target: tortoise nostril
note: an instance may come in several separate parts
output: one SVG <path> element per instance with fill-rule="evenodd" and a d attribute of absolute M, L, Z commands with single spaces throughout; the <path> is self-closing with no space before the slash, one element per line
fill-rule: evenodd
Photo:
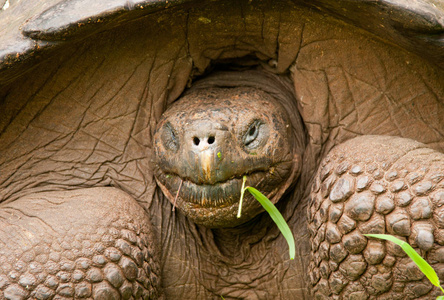
<path fill-rule="evenodd" d="M 215 143 L 215 136 L 209 136 L 206 140 L 206 138 L 203 140 L 201 140 L 199 137 L 195 136 L 193 138 L 193 144 L 196 146 L 200 146 L 198 145 L 204 146 L 204 144 L 201 145 L 201 141 L 205 141 L 204 142 L 206 141 L 207 144 L 210 145 Z"/>

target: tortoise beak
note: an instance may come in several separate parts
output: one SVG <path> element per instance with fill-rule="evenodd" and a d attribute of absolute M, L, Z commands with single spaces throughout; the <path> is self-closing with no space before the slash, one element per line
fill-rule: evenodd
<path fill-rule="evenodd" d="M 215 155 L 214 151 L 210 149 L 207 149 L 197 154 L 200 166 L 201 166 L 203 180 L 209 182 L 215 175 Z"/>

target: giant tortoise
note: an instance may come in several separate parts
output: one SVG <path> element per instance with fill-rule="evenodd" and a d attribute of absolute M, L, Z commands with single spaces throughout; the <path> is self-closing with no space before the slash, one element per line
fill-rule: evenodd
<path fill-rule="evenodd" d="M 279 1 L 233 0 L 205 1 L 187 0 L 105 1 L 67 0 L 2 0 L 0 9 L 0 299 L 340 299 L 432 299 L 439 293 L 396 245 L 363 236 L 367 233 L 388 233 L 408 242 L 444 277 L 444 5 L 438 0 L 286 0 Z M 285 240 L 275 225 L 251 195 L 245 198 L 241 219 L 236 217 L 243 175 L 277 205 L 296 237 L 296 258 L 290 261 Z"/>

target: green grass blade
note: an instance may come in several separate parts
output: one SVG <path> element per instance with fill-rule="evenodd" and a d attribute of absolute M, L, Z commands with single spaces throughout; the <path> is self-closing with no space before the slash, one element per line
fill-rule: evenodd
<path fill-rule="evenodd" d="M 432 284 L 440 288 L 441 288 L 438 276 L 432 267 L 412 248 L 409 244 L 390 235 L 382 234 L 364 234 L 365 236 L 377 238 L 387 240 L 392 242 L 396 244 L 401 247 L 404 251 L 415 263 L 418 267 L 427 277 Z"/>
<path fill-rule="evenodd" d="M 269 214 L 278 227 L 285 238 L 288 244 L 289 248 L 290 259 L 293 260 L 295 256 L 295 243 L 293 235 L 288 225 L 284 219 L 281 214 L 270 200 L 264 195 L 256 189 L 252 187 L 245 188 L 254 196 Z"/>
<path fill-rule="evenodd" d="M 243 177 L 243 181 L 241 189 L 241 193 L 239 205 L 238 211 L 237 218 L 239 218 L 241 217 L 241 213 L 243 201 L 245 189 L 245 184 L 247 180 L 247 176 L 244 175 Z"/>

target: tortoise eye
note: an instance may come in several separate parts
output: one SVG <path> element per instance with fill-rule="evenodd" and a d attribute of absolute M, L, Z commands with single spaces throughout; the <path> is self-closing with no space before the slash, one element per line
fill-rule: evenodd
<path fill-rule="evenodd" d="M 173 151 L 177 151 L 179 147 L 179 142 L 174 129 L 170 123 L 169 122 L 163 126 L 161 135 L 161 139 L 164 146 L 166 148 Z"/>
<path fill-rule="evenodd" d="M 254 148 L 255 147 L 252 143 L 256 140 L 259 134 L 261 123 L 260 121 L 256 120 L 250 125 L 245 135 L 244 136 L 244 140 L 243 138 L 244 145 L 250 148 Z"/>
<path fill-rule="evenodd" d="M 249 129 L 248 134 L 250 136 L 254 136 L 256 132 L 256 127 L 255 125 Z"/>

